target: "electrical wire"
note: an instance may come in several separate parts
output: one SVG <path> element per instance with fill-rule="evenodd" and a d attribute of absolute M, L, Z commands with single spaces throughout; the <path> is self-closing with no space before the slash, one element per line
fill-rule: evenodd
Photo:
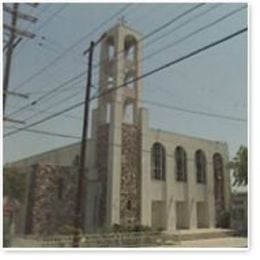
<path fill-rule="evenodd" d="M 174 47 L 172 46 L 178 44 L 181 42 L 198 33 L 206 29 L 207 29 L 216 24 L 233 15 L 247 7 L 248 6 L 242 6 L 242 7 L 235 10 L 221 17 L 207 25 L 201 27 L 195 31 L 170 44 L 169 44 L 161 49 L 159 50 L 157 50 L 151 54 L 145 57 L 140 61 L 142 61 L 148 58 L 148 59 L 158 54 L 164 50 L 170 47 Z M 35 104 L 42 99 L 50 95 L 54 92 L 55 92 L 61 88 L 63 88 L 63 85 L 61 85 L 61 86 L 49 92 L 51 93 L 44 95 L 40 98 L 34 103 L 32 104 Z M 201 16 L 202 13 L 204 14 L 209 11 L 216 8 L 216 6 L 212 6 L 214 7 L 205 11 L 197 15 L 192 19 L 188 20 L 189 21 L 193 20 L 193 19 L 198 17 Z M 16 110 L 20 112 L 21 112 L 21 110 L 30 106 L 31 106 L 31 104 L 26 106 L 20 110 Z M 73 80 L 79 76 L 81 76 L 82 75 L 78 75 L 71 80 Z M 185 22 L 180 25 L 187 24 L 187 20 L 186 22 Z M 158 32 L 158 29 L 154 30 Z M 162 28 L 163 26 L 159 27 Z M 177 29 L 179 27 L 178 25 Z M 151 34 L 152 33 L 148 34 L 151 35 Z M 67 82 L 70 83 L 70 82 L 71 81 Z"/>
<path fill-rule="evenodd" d="M 81 139 L 80 137 L 71 135 L 65 135 L 58 133 L 45 131 L 34 129 L 26 129 L 28 130 L 23 130 L 26 131 L 31 132 L 36 134 L 40 134 L 50 136 L 67 138 L 78 139 L 78 140 Z M 118 144 L 110 142 L 108 142 L 107 144 L 109 148 L 110 147 L 112 146 L 122 148 L 123 146 L 122 144 Z M 98 138 L 92 138 L 90 139 L 89 139 L 85 142 L 88 144 L 91 142 L 98 141 Z M 175 158 L 174 153 L 170 153 L 166 152 L 165 154 L 166 156 L 171 158 Z M 118 128 L 122 129 L 122 126 L 118 127 L 119 126 L 114 126 L 110 125 L 110 130 L 111 128 L 115 129 L 119 129 Z M 151 154 L 151 150 L 143 149 L 140 151 Z M 159 136 L 162 131 L 159 129 L 150 129 L 153 131 L 157 131 Z M 196 139 L 206 140 L 211 142 L 215 142 L 216 143 L 216 141 L 198 138 L 195 138 Z M 192 158 L 187 158 L 187 161 L 191 161 L 193 162 L 196 161 Z M 213 165 L 211 164 L 213 163 L 208 160 L 206 160 L 208 165 Z M 142 133 L 143 136 L 150 137 L 150 135 L 148 134 Z M 160 142 L 163 142 L 163 138 L 158 137 L 160 138 Z M 81 143 L 74 143 L 74 145 L 78 145 Z M 177 133 L 172 133 L 177 135 L 179 134 Z M 218 141 L 217 141 L 218 144 L 220 142 Z M 188 136 L 187 136 L 188 138 L 190 137 Z M 63 149 L 63 148 L 64 147 L 60 148 Z M 193 138 L 194 140 L 194 137 L 192 137 Z M 40 154 L 36 155 L 37 156 Z"/>
<path fill-rule="evenodd" d="M 42 68 L 15 87 L 13 90 L 14 91 L 21 88 L 36 78 L 43 73 L 48 70 L 62 58 L 72 49 L 73 49 L 83 41 L 100 29 L 110 21 L 119 15 L 131 6 L 133 4 L 126 4 L 118 11 L 114 14 L 101 23 L 100 25 L 96 27 L 90 32 L 82 37 L 74 43 L 65 49 L 61 54 L 56 57 L 50 62 L 44 66 Z"/>
<path fill-rule="evenodd" d="M 39 134 L 51 136 L 66 138 L 75 139 L 81 139 L 81 137 L 72 135 L 64 134 L 55 132 L 51 132 L 42 130 L 32 129 L 24 129 L 23 131 Z M 20 129 L 14 126 L 9 126 L 5 128 L 12 129 Z"/>
<path fill-rule="evenodd" d="M 141 43 L 145 40 L 149 38 L 164 29 L 181 19 L 189 14 L 202 7 L 206 4 L 204 3 L 199 3 L 201 4 L 196 4 L 196 5 L 188 9 L 183 12 L 157 28 L 156 28 L 152 30 L 148 33 L 142 37 L 136 42 Z M 94 64 L 92 69 L 96 69 L 100 67 L 100 63 L 101 64 L 106 60 L 102 59 L 98 64 Z M 119 57 L 119 53 L 120 54 L 124 52 L 124 48 L 115 53 L 115 56 Z M 119 58 L 116 58 L 115 61 L 119 61 Z"/>
<path fill-rule="evenodd" d="M 146 61 L 152 57 L 157 55 L 163 51 L 173 47 L 183 42 L 193 36 L 205 30 L 210 28 L 215 25 L 231 17 L 231 16 L 236 14 L 246 8 L 247 8 L 247 5 L 246 5 L 224 15 L 210 23 L 206 25 L 202 26 L 194 31 L 186 35 L 175 41 L 168 44 L 161 48 L 156 50 L 152 53 L 144 57 L 141 61 L 145 59 L 146 59 Z"/>
<path fill-rule="evenodd" d="M 50 115 L 54 113 L 54 112 L 50 107 L 46 109 L 39 109 L 35 107 L 31 107 L 27 109 L 29 110 L 27 111 L 38 112 L 36 113 L 41 114 Z M 62 116 L 73 119 L 80 121 L 82 121 L 82 117 L 72 115 L 68 114 L 66 114 L 62 115 Z M 17 109 L 18 107 L 19 106 L 11 105 L 9 104 L 8 106 L 12 108 L 13 108 Z"/>
<path fill-rule="evenodd" d="M 216 118 L 228 120 L 240 122 L 247 122 L 247 119 L 245 118 L 241 118 L 232 116 L 224 115 L 213 113 L 206 112 L 204 111 L 192 110 L 190 109 L 177 106 L 168 105 L 163 103 L 153 101 L 145 99 L 141 99 L 140 101 L 144 103 L 159 107 L 163 107 L 169 109 L 187 113 L 193 114 L 206 116 Z"/>
<path fill-rule="evenodd" d="M 27 37 L 26 39 L 22 38 L 23 41 L 22 42 L 20 46 L 16 51 L 14 55 L 14 57 L 18 55 L 21 51 L 25 45 L 26 42 L 29 41 L 29 40 Z M 42 15 L 50 6 L 48 5 L 46 5 L 45 8 L 44 8 L 39 12 L 38 16 Z M 26 29 L 27 30 L 31 28 L 32 26 L 32 24 L 29 24 Z M 32 32 L 36 34 L 37 30 L 37 29 L 34 31 Z M 35 7 L 31 7 L 33 11 L 35 8 Z M 30 39 L 30 40 L 34 40 L 35 39 Z M 49 18 L 51 18 L 50 16 Z"/>
<path fill-rule="evenodd" d="M 201 53 L 207 50 L 225 42 L 238 36 L 242 34 L 243 33 L 247 32 L 247 27 L 244 28 L 239 30 L 227 36 L 213 42 L 189 53 L 183 56 L 156 68 L 137 77 L 129 83 L 135 82 L 144 78 L 146 78 L 156 73 L 174 65 L 188 59 Z M 45 122 L 58 116 L 74 109 L 84 104 L 86 102 L 82 101 L 52 115 L 46 117 L 31 124 L 24 127 L 19 128 L 4 135 L 4 137 L 10 136 L 17 133 L 21 131 Z M 121 85 L 115 87 L 103 93 L 100 93 L 93 97 L 87 102 L 89 102 L 95 99 L 99 98 L 104 95 L 107 95 L 113 91 L 117 91 L 116 90 L 125 86 L 125 84 L 121 84 Z"/>
<path fill-rule="evenodd" d="M 232 16 L 246 8 L 247 8 L 247 5 L 245 5 L 224 15 L 218 18 L 212 22 L 206 25 L 202 26 L 194 31 L 184 36 L 179 39 L 167 44 L 167 45 L 164 46 L 157 49 L 150 54 L 149 54 L 138 60 L 137 59 L 137 63 L 140 62 L 146 61 L 155 56 L 156 56 L 162 52 L 179 44 L 185 41 L 191 37 L 198 34 L 207 29 L 208 29 L 213 26 Z M 103 85 L 105 82 L 106 84 L 106 79 L 105 79 L 100 82 L 100 85 Z M 179 26 L 175 27 L 179 29 Z M 150 44 L 153 44 L 153 42 L 150 42 Z M 182 23 L 185 24 L 186 24 L 186 22 Z M 165 33 L 165 35 L 163 37 L 167 35 Z M 172 29 L 175 30 L 175 29 L 176 28 Z M 192 18 L 191 21 L 193 20 Z"/>
<path fill-rule="evenodd" d="M 175 22 L 194 11 L 199 8 L 205 5 L 206 4 L 198 4 L 193 7 L 186 10 L 177 16 L 172 19 L 161 26 L 153 30 L 141 38 L 138 42 L 140 42 L 144 40 L 145 39 L 147 39 L 157 33 L 164 29 Z M 31 102 L 34 104 L 38 103 L 38 102 L 47 97 L 53 93 L 63 88 L 63 86 L 65 86 L 75 80 L 85 75 L 85 71 L 78 74 L 74 77 L 73 78 L 66 81 L 59 86 L 44 95 L 36 100 L 37 101 Z M 18 113 L 31 106 L 31 104 L 27 104 L 29 105 L 26 105 L 19 110 L 15 111 L 8 116 L 12 116 Z M 95 65 L 92 67 L 97 69 L 100 65 L 100 63 Z M 124 50 L 119 50 L 121 51 L 118 51 L 116 55 L 117 55 L 123 51 Z"/>
<path fill-rule="evenodd" d="M 42 100 L 50 96 L 59 90 L 68 85 L 73 83 L 73 82 L 86 74 L 86 72 L 85 71 L 80 73 L 59 85 L 59 86 L 55 88 L 41 96 L 30 103 L 13 112 L 9 115 L 7 116 L 12 116 L 25 110 L 33 105 L 35 105 L 41 101 Z"/>

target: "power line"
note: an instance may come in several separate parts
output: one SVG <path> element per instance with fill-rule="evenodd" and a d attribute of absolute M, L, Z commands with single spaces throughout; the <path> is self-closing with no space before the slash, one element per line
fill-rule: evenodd
<path fill-rule="evenodd" d="M 65 102 L 67 102 L 78 95 L 81 92 L 77 91 L 75 91 L 77 92 L 72 94 L 68 96 L 67 96 L 59 101 L 60 102 L 57 102 L 51 106 L 47 107 L 49 108 L 46 110 L 40 110 L 32 115 L 24 119 L 26 120 L 23 121 L 27 121 L 33 118 L 39 116 L 37 115 L 42 114 L 42 111 L 47 111 L 49 109 L 50 109 L 64 103 Z"/>
<path fill-rule="evenodd" d="M 35 107 L 32 107 L 28 108 L 29 111 L 36 112 L 39 114 L 41 114 L 50 115 L 54 113 L 56 111 L 51 110 L 50 107 L 47 109 L 38 109 Z M 82 120 L 82 117 L 76 116 L 69 114 L 63 114 L 62 116 L 69 118 L 70 118 L 80 121 Z M 17 106 L 16 106 L 8 104 L 8 108 L 9 107 L 17 109 L 19 107 Z"/>
<path fill-rule="evenodd" d="M 52 45 L 54 44 L 57 48 L 57 44 L 59 47 L 58 49 L 60 50 L 61 44 L 58 42 L 51 39 L 50 39 L 49 35 L 48 37 L 43 36 L 42 38 L 41 36 L 41 40 L 43 40 Z M 37 46 L 39 46 L 44 49 L 52 52 L 58 53 L 56 49 L 48 47 L 48 46 L 45 45 L 47 44 L 38 43 Z M 79 56 L 74 55 L 74 58 L 78 59 L 78 62 L 80 62 L 85 65 L 86 65 L 86 62 L 81 60 Z M 137 18 L 139 19 L 135 19 L 135 23 L 136 22 L 142 18 L 143 18 L 144 14 L 141 14 L 143 15 Z M 63 16 L 63 17 L 61 16 L 60 18 L 64 19 L 65 19 L 67 18 Z M 58 17 L 59 18 L 59 15 L 57 16 L 57 15 L 56 13 L 56 17 Z M 73 53 L 70 54 L 73 55 Z M 150 13 L 149 14 L 150 16 Z"/>
<path fill-rule="evenodd" d="M 35 73 L 22 82 L 16 87 L 13 89 L 16 90 L 22 87 L 30 82 L 49 69 L 72 49 L 74 49 L 77 45 L 100 29 L 101 28 L 108 23 L 108 22 L 116 17 L 130 7 L 133 4 L 126 4 L 126 5 L 113 15 L 108 18 L 98 26 L 96 27 L 90 32 L 86 35 L 82 37 L 77 41 L 65 49 L 63 52 L 50 62 L 44 66 L 39 70 Z"/>
<path fill-rule="evenodd" d="M 74 139 L 80 139 L 80 137 L 78 136 L 64 134 L 55 132 L 51 132 L 42 130 L 32 129 L 23 129 L 22 131 L 30 132 L 32 133 L 45 135 L 58 137 Z M 13 129 L 20 129 L 14 126 L 9 126 L 4 128 Z"/>
<path fill-rule="evenodd" d="M 246 6 L 242 6 L 242 7 L 235 10 L 221 17 L 207 25 L 199 28 L 193 32 L 183 37 L 179 40 L 178 40 L 171 44 L 177 44 L 198 33 L 218 23 L 240 11 L 245 8 L 246 8 Z M 84 75 L 84 73 L 81 73 L 79 74 L 64 84 L 62 84 L 57 88 L 56 88 L 45 95 L 44 95 L 36 100 L 34 103 L 35 104 L 42 99 L 48 96 L 54 92 L 55 92 L 61 88 L 63 88 L 63 85 L 67 85 L 68 84 L 72 81 Z M 145 59 L 150 58 L 155 55 L 159 54 L 162 51 L 170 47 L 172 47 L 172 45 L 167 45 L 167 46 L 160 50 L 158 50 L 147 56 L 142 59 L 142 61 Z M 16 111 L 19 112 L 25 108 L 29 107 L 32 105 L 30 104 L 21 109 Z M 13 115 L 14 113 L 10 114 Z M 205 12 L 206 11 L 202 12 L 205 13 Z M 195 16 L 198 17 L 198 15 Z M 162 28 L 162 27 L 163 26 L 159 27 Z M 208 11 L 210 10 L 205 10 Z M 185 24 L 187 23 L 186 21 Z"/>
<path fill-rule="evenodd" d="M 80 42 L 94 33 L 101 28 L 108 22 L 113 19 L 120 14 L 130 7 L 133 4 L 127 4 L 117 12 L 113 15 L 111 16 L 98 26 L 95 28 L 89 33 L 83 37 L 64 51 L 50 63 L 42 68 L 42 70 L 38 71 L 38 73 L 33 75 L 27 79 L 27 82 L 23 82 L 15 88 L 15 90 L 21 86 L 27 83 L 32 80 L 39 75 L 49 68 L 49 66 L 51 66 L 57 62 L 63 55 L 71 49 L 75 48 Z M 39 102 L 41 100 L 49 96 L 57 91 L 62 88 L 62 87 L 67 85 L 77 79 L 85 75 L 85 71 L 83 71 L 72 78 L 62 83 L 56 88 L 45 94 L 29 104 L 28 104 L 24 106 L 20 109 L 10 114 L 12 115 L 16 114 L 26 109 L 32 105 L 32 103 L 35 104 Z"/>
<path fill-rule="evenodd" d="M 127 83 L 130 84 L 137 81 L 150 76 L 156 73 L 174 65 L 178 63 L 188 59 L 199 54 L 200 53 L 205 51 L 209 49 L 236 37 L 243 33 L 244 33 L 248 30 L 246 26 L 245 28 L 244 28 L 233 33 L 227 36 L 222 38 L 202 47 L 187 54 L 183 56 L 165 64 L 146 73 L 138 77 L 137 77 L 130 82 Z M 14 134 L 25 129 L 27 129 L 34 126 L 45 122 L 58 116 L 74 109 L 84 104 L 84 101 L 82 101 L 52 115 L 46 117 L 31 124 L 24 127 L 19 128 L 4 135 L 4 137 L 6 137 Z M 126 84 L 124 83 L 109 90 L 103 93 L 101 93 L 90 99 L 89 101 L 99 98 L 102 96 L 107 95 L 113 91 L 115 91 L 120 88 L 124 87 Z"/>
<path fill-rule="evenodd" d="M 138 42 L 140 42 L 148 38 L 162 30 L 170 25 L 175 22 L 192 12 L 201 7 L 205 5 L 206 4 L 198 4 L 193 7 L 188 9 L 161 26 L 153 30 L 141 38 Z M 77 79 L 85 75 L 85 71 L 78 74 L 74 77 L 63 83 L 57 87 L 36 100 L 36 101 L 31 102 L 34 104 L 38 103 L 41 100 L 47 97 L 53 93 L 61 89 L 68 84 Z M 26 105 L 19 110 L 16 111 L 10 114 L 10 116 L 11 116 L 18 113 L 31 106 L 31 104 L 27 104 L 29 105 Z M 96 70 L 100 65 L 100 63 L 93 66 Z M 123 51 L 125 50 L 121 50 L 117 52 L 117 55 Z"/>
<path fill-rule="evenodd" d="M 153 35 L 166 28 L 183 17 L 197 9 L 205 5 L 205 3 L 201 3 L 199 4 L 198 4 L 191 8 L 185 11 L 179 15 L 174 18 L 163 25 L 159 27 L 155 30 L 154 30 L 143 37 L 141 39 L 142 41 L 146 39 L 151 37 Z"/>
<path fill-rule="evenodd" d="M 25 129 L 27 130 L 22 130 L 25 131 L 32 132 L 32 133 L 45 135 L 50 136 L 56 136 L 64 138 L 80 139 L 79 137 L 71 135 L 65 135 L 57 133 L 52 132 L 44 131 L 33 129 Z M 121 148 L 124 146 L 121 144 L 117 144 L 112 142 L 108 142 L 107 145 L 111 147 L 112 146 Z M 168 157 L 170 157 L 175 158 L 174 154 L 170 153 L 168 153 L 164 154 Z M 143 149 L 140 151 L 151 154 L 151 150 Z M 96 141 L 99 139 L 95 138 L 96 139 L 92 138 L 90 139 L 88 139 L 87 142 L 88 143 L 91 141 Z M 159 129 L 151 129 L 159 132 L 157 133 L 164 132 Z M 187 161 L 196 161 L 192 158 L 187 158 Z M 112 126 L 110 127 L 117 128 L 123 128 L 120 126 L 121 127 L 116 126 Z M 150 138 L 150 135 L 146 134 L 143 135 Z M 209 165 L 213 164 L 211 162 L 207 162 L 208 166 Z M 81 143 L 77 142 L 79 143 L 74 143 L 74 145 L 78 144 L 79 145 Z M 180 134 L 178 133 L 172 133 L 178 135 Z M 62 149 L 65 147 L 60 147 L 62 148 L 58 148 L 58 149 Z M 16 128 L 14 127 L 6 127 L 9 128 Z M 209 141 L 213 142 L 215 141 L 211 140 Z M 202 140 L 206 140 L 208 139 L 204 139 Z M 220 142 L 218 141 L 217 141 L 218 143 Z M 192 138 L 194 138 L 193 136 Z M 199 137 L 198 139 L 200 139 Z"/>
<path fill-rule="evenodd" d="M 147 77 L 153 74 L 176 64 L 180 62 L 198 54 L 208 49 L 220 44 L 237 36 L 247 31 L 247 27 L 244 28 L 216 41 L 196 50 L 191 52 L 188 54 L 174 60 L 159 67 L 133 79 L 134 80 L 128 81 L 128 82 L 115 87 L 112 89 L 110 89 L 103 93 L 101 93 L 94 98 L 98 98 L 104 95 L 107 95 L 113 91 L 117 90 L 119 88 L 123 87 L 127 84 L 131 84 L 139 80 Z"/>
<path fill-rule="evenodd" d="M 147 60 L 159 54 L 163 51 L 164 51 L 181 43 L 193 36 L 217 24 L 228 18 L 246 8 L 247 8 L 247 5 L 246 5 L 224 15 L 210 23 L 201 27 L 190 33 L 189 33 L 186 35 L 175 41 L 168 44 L 161 48 L 161 47 L 150 54 L 149 54 L 142 58 L 137 61 L 138 62 Z M 184 22 L 172 30 L 171 32 L 187 24 L 187 22 L 185 22 Z M 159 37 L 149 43 L 148 45 L 153 44 L 156 40 L 163 39 Z M 212 10 L 216 8 L 214 5 L 213 8 L 209 10 L 206 10 L 207 12 Z M 105 79 L 99 84 L 102 84 L 106 82 L 106 79 Z M 188 22 L 193 21 L 195 19 L 190 19 Z M 196 16 L 194 17 L 197 18 L 201 15 L 200 14 Z M 169 34 L 166 34 L 162 36 L 164 37 Z M 206 12 L 203 12 L 204 15 Z"/>
<path fill-rule="evenodd" d="M 146 46 L 152 44 L 153 44 L 159 40 L 170 35 L 174 32 L 178 30 L 184 26 L 190 23 L 206 14 L 207 14 L 212 11 L 213 11 L 222 5 L 221 3 L 217 4 L 213 4 L 215 5 L 209 7 L 208 9 L 204 10 L 201 12 L 197 14 L 196 14 L 190 18 L 183 22 L 178 25 L 172 29 L 167 31 L 167 32 L 159 37 L 149 40 Z"/>
<path fill-rule="evenodd" d="M 59 14 L 64 11 L 67 6 L 66 2 L 65 5 L 64 3 L 61 7 L 48 17 L 48 19 L 39 26 L 38 25 L 37 31 L 40 31 L 41 30 L 46 26 Z"/>
<path fill-rule="evenodd" d="M 139 100 L 144 103 L 159 107 L 163 107 L 169 109 L 187 113 L 198 115 L 201 115 L 210 117 L 217 118 L 234 121 L 241 122 L 247 122 L 247 120 L 246 118 L 242 118 L 231 116 L 219 114 L 206 112 L 204 111 L 192 110 L 187 108 L 183 108 L 183 107 L 169 105 L 157 102 L 144 99 Z"/>
<path fill-rule="evenodd" d="M 140 43 L 154 35 L 164 29 L 176 22 L 187 15 L 193 12 L 199 8 L 203 7 L 206 4 L 204 3 L 200 3 L 202 4 L 198 4 L 186 10 L 177 16 L 155 29 L 154 29 L 139 39 L 137 42 Z M 115 53 L 115 56 L 117 56 L 123 52 L 124 52 L 124 49 L 121 49 Z M 95 65 L 93 66 L 96 70 L 104 60 L 100 60 L 102 61 Z M 119 62 L 119 58 L 118 58 L 114 60 Z"/>
<path fill-rule="evenodd" d="M 140 99 L 141 102 L 145 104 L 149 104 L 153 106 L 170 109 L 171 110 L 192 114 L 205 116 L 213 118 L 218 118 L 231 121 L 243 122 L 247 122 L 247 118 L 242 118 L 229 115 L 225 115 L 221 114 L 213 113 L 191 109 L 184 107 L 168 105 L 168 104 L 158 102 L 146 99 Z M 45 114 L 50 115 L 54 113 L 54 111 L 50 111 L 51 106 L 47 109 L 42 110 L 31 107 L 30 111 L 35 111 L 38 113 L 32 116 L 34 117 L 40 114 Z M 80 121 L 82 120 L 82 117 L 77 117 L 72 115 L 66 114 L 63 115 L 63 116 L 74 119 Z M 31 116 L 30 118 L 23 119 L 26 121 L 32 118 Z M 18 108 L 15 106 L 11 106 L 16 108 Z M 66 96 L 65 101 L 67 98 Z M 64 101 L 63 99 L 62 102 Z"/>
<path fill-rule="evenodd" d="M 80 73 L 66 81 L 62 83 L 57 87 L 48 92 L 36 99 L 30 103 L 11 113 L 9 116 L 14 115 L 21 112 L 25 110 L 33 105 L 37 104 L 38 103 L 42 100 L 48 97 L 62 88 L 73 82 L 81 77 L 85 75 L 86 72 L 85 71 Z"/>
<path fill-rule="evenodd" d="M 18 55 L 21 51 L 25 45 L 25 44 L 27 40 L 26 38 L 21 44 L 20 47 L 16 52 L 14 56 Z M 38 16 L 42 15 L 50 6 L 50 4 L 48 5 L 46 5 L 45 8 L 44 8 L 39 12 Z M 27 28 L 28 29 L 32 26 L 30 25 L 28 25 Z M 39 30 L 36 28 L 37 29 L 33 32 L 35 33 Z M 32 7 L 31 6 L 32 10 L 36 8 Z M 52 18 L 50 17 L 49 17 L 50 19 Z M 23 37 L 22 41 L 24 39 Z M 48 18 L 47 20 L 49 20 Z"/>
<path fill-rule="evenodd" d="M 180 39 L 170 43 L 146 56 L 141 60 L 147 59 L 145 60 L 149 59 L 154 56 L 157 55 L 163 51 L 181 43 L 191 37 L 219 23 L 237 13 L 246 8 L 247 8 L 247 5 L 246 5 L 224 15 L 210 23 L 201 27 L 190 33 L 180 38 Z"/>
<path fill-rule="evenodd" d="M 7 50 L 6 53 L 5 66 L 4 70 L 3 87 L 4 91 L 3 96 L 3 108 L 5 112 L 5 109 L 6 101 L 7 97 L 10 78 L 11 66 L 14 50 L 21 41 L 23 37 L 27 37 L 31 39 L 35 37 L 35 34 L 34 34 L 29 31 L 18 28 L 18 21 L 19 19 L 32 23 L 36 23 L 38 19 L 37 17 L 31 15 L 26 12 L 22 12 L 19 7 L 19 3 L 14 3 L 10 6 L 3 4 L 3 7 L 4 11 L 11 15 L 11 19 L 10 23 L 4 23 L 2 27 L 10 32 L 9 40 L 8 42 L 4 47 L 4 51 Z M 20 36 L 19 38 L 16 36 Z"/>
<path fill-rule="evenodd" d="M 70 95 L 69 95 L 62 99 L 52 105 L 48 106 L 48 109 L 46 109 L 40 110 L 39 108 L 37 112 L 32 115 L 24 119 L 25 123 L 26 122 L 31 119 L 41 114 L 47 113 L 48 114 L 53 114 L 48 111 L 52 108 L 56 107 L 65 102 L 67 102 L 80 94 L 80 90 L 78 90 L 76 91 Z M 72 115 L 67 114 L 63 114 L 64 117 L 75 119 L 79 119 L 80 118 Z M 32 108 L 34 107 L 29 107 Z M 82 121 L 82 118 L 81 119 Z"/>

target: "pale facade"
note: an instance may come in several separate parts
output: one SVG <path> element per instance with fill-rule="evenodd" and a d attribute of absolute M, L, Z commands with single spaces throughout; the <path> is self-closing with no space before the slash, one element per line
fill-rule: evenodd
<path fill-rule="evenodd" d="M 106 36 L 101 43 L 100 70 L 100 96 L 97 107 L 92 112 L 92 121 L 91 138 L 88 143 L 87 150 L 87 170 L 89 183 L 86 188 L 87 192 L 85 211 L 85 224 L 86 230 L 93 231 L 119 224 L 126 226 L 140 224 L 162 229 L 170 232 L 179 229 L 216 228 L 216 220 L 222 212 L 229 210 L 230 192 L 230 185 L 229 174 L 225 166 L 228 161 L 228 155 L 227 144 L 149 128 L 149 115 L 147 109 L 140 107 L 141 86 L 142 80 L 133 80 L 141 76 L 142 43 L 140 34 L 123 24 L 118 24 L 106 33 Z M 37 162 L 61 165 L 71 165 L 75 157 L 80 152 L 78 143 L 13 163 L 17 167 L 28 167 Z"/>

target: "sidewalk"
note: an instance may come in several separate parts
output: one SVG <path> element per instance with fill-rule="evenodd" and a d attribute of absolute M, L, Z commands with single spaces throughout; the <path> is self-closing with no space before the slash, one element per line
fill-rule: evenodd
<path fill-rule="evenodd" d="M 173 248 L 180 247 L 178 248 L 183 247 L 202 248 L 244 248 L 246 249 L 248 245 L 248 242 L 246 237 L 227 237 L 223 238 L 218 238 L 206 239 L 196 240 L 180 241 L 182 242 L 178 245 L 174 246 L 167 246 L 167 248 L 170 247 L 175 247 Z"/>

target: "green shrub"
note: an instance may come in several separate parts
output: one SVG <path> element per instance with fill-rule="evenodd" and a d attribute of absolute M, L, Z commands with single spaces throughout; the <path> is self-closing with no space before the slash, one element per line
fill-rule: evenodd
<path fill-rule="evenodd" d="M 230 228 L 230 212 L 226 211 L 223 211 L 219 216 L 217 219 L 216 227 L 223 228 Z"/>
<path fill-rule="evenodd" d="M 122 232 L 123 231 L 123 227 L 119 224 L 115 223 L 116 224 L 113 224 L 112 228 L 112 232 Z"/>
<path fill-rule="evenodd" d="M 123 226 L 119 224 L 118 225 L 117 223 L 112 226 L 112 231 L 115 232 L 146 232 L 151 231 L 151 227 L 142 225 L 138 224 L 140 225 L 130 226 Z"/>

